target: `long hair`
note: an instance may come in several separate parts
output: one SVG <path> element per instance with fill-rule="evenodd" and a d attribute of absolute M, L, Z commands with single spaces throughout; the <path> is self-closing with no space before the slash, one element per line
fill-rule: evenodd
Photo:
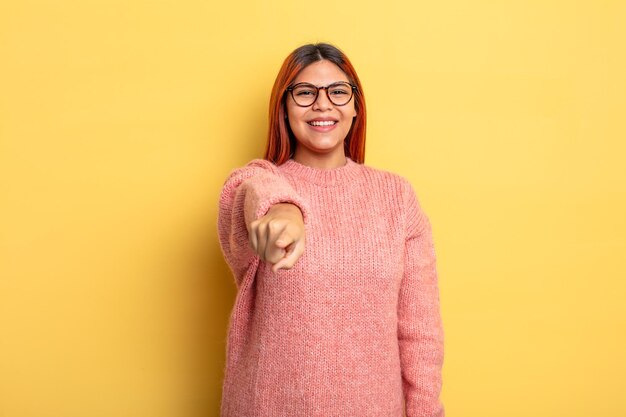
<path fill-rule="evenodd" d="M 269 128 L 266 149 L 264 158 L 279 166 L 292 156 L 295 150 L 296 140 L 289 126 L 286 116 L 286 90 L 302 70 L 309 65 L 318 61 L 327 60 L 338 66 L 346 75 L 350 82 L 357 87 L 353 97 L 357 115 L 344 141 L 346 156 L 358 163 L 363 163 L 365 155 L 366 111 L 365 101 L 360 81 L 354 68 L 344 53 L 334 46 L 326 43 L 304 45 L 294 50 L 284 61 L 275 81 L 271 95 L 269 109 Z"/>

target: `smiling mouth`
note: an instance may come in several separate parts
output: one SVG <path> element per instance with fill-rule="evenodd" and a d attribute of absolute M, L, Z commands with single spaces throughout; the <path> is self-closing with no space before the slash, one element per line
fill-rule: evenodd
<path fill-rule="evenodd" d="M 308 125 L 315 126 L 331 126 L 336 124 L 338 122 L 334 121 L 311 121 L 306 123 L 310 124 Z"/>

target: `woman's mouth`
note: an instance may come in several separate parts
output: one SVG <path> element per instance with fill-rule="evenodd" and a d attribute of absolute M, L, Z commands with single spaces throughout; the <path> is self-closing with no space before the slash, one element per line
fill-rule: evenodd
<path fill-rule="evenodd" d="M 308 124 L 312 126 L 323 127 L 336 125 L 335 124 L 338 122 L 329 120 L 330 121 L 317 121 L 313 120 L 315 121 L 309 121 Z"/>
<path fill-rule="evenodd" d="M 322 133 L 329 132 L 336 128 L 338 121 L 334 120 L 313 120 L 306 123 L 310 126 L 310 129 L 316 132 Z"/>

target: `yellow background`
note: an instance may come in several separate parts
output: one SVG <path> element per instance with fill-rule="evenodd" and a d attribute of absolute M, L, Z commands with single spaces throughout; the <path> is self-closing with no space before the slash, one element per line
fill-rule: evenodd
<path fill-rule="evenodd" d="M 230 170 L 263 153 L 269 92 L 282 60 L 294 48 L 306 42 L 330 41 L 348 53 L 362 79 L 369 109 L 366 164 L 408 176 L 433 223 L 446 339 L 443 398 L 449 417 L 626 416 L 626 144 L 625 112 L 626 106 L 626 3 L 621 1 L 411 1 L 307 3 L 283 0 L 274 2 L 150 1 L 146 0 L 2 1 L 0 10 L 0 417 L 194 417 L 218 415 L 227 323 L 236 291 L 216 239 L 216 205 L 221 185 Z"/>

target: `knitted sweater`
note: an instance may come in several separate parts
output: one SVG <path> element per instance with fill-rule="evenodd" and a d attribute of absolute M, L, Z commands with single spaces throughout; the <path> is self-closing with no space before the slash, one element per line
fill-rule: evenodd
<path fill-rule="evenodd" d="M 328 170 L 312 168 L 290 160 L 278 167 L 265 160 L 255 160 L 232 173 L 226 181 L 220 198 L 218 231 L 223 254 L 233 273 L 238 290 L 230 319 L 221 411 L 222 417 L 314 417 L 365 417 L 402 417 L 405 410 L 408 417 L 444 417 L 444 409 L 439 399 L 443 358 L 443 330 L 441 322 L 435 256 L 429 220 L 421 208 L 410 184 L 399 176 L 358 164 L 348 158 L 346 166 Z M 306 237 L 305 251 L 292 269 L 272 272 L 270 264 L 260 261 L 249 245 L 246 223 L 263 216 L 272 205 L 281 202 L 296 204 L 303 213 Z"/>

